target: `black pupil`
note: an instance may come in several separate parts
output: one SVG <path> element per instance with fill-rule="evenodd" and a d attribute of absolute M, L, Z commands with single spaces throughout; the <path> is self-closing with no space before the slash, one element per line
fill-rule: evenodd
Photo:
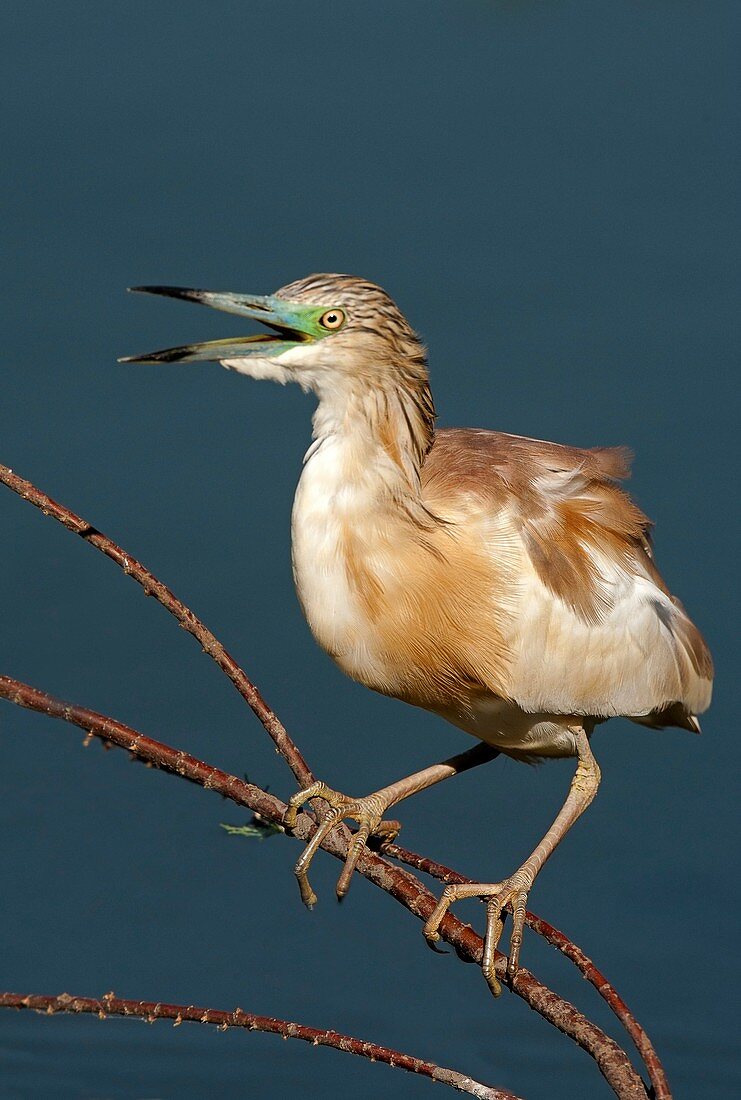
<path fill-rule="evenodd" d="M 331 325 L 337 322 L 337 314 L 333 313 L 327 314 L 325 320 L 327 324 Z"/>

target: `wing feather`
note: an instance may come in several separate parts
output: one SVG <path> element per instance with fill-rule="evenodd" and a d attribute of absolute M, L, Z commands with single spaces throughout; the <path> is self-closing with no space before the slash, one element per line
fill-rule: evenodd
<path fill-rule="evenodd" d="M 621 448 L 585 450 L 483 430 L 439 430 L 423 472 L 424 492 L 432 507 L 463 493 L 499 517 L 506 512 L 522 550 L 518 597 L 513 603 L 510 592 L 511 696 L 524 710 L 609 716 L 624 715 L 652 725 L 669 724 L 697 728 L 695 715 L 709 706 L 713 664 L 704 640 L 678 600 L 672 597 L 654 563 L 651 545 L 651 522 L 616 481 L 629 475 L 630 453 Z M 490 552 L 498 553 L 495 539 Z"/>

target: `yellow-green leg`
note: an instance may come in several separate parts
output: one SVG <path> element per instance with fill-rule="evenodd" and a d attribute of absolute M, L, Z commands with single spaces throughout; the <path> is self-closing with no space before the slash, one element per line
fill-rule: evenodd
<path fill-rule="evenodd" d="M 447 886 L 423 930 L 429 944 L 433 947 L 440 938 L 439 927 L 451 904 L 460 899 L 472 897 L 487 899 L 487 926 L 482 963 L 482 970 L 494 996 L 501 995 L 501 987 L 495 972 L 496 952 L 503 929 L 503 910 L 508 903 L 512 910 L 512 929 L 507 967 L 508 978 L 512 979 L 517 974 L 528 892 L 541 868 L 571 827 L 592 801 L 599 786 L 600 771 L 591 750 L 586 732 L 581 727 L 574 730 L 578 754 L 578 764 L 564 805 L 550 828 L 537 847 L 521 867 L 510 878 L 498 883 L 488 884 L 478 883 Z"/>
<path fill-rule="evenodd" d="M 392 806 L 416 793 L 451 777 L 495 758 L 499 753 L 487 745 L 480 743 L 467 751 L 422 770 L 372 794 L 361 798 L 351 798 L 329 787 L 322 782 L 317 782 L 290 797 L 284 820 L 285 827 L 289 830 L 295 826 L 299 807 L 312 798 L 320 799 L 330 807 L 330 811 L 324 816 L 295 866 L 295 871 L 303 903 L 312 908 L 317 899 L 308 879 L 309 868 L 316 852 L 326 837 L 341 820 L 348 817 L 358 822 L 359 827 L 354 836 L 336 888 L 338 897 L 342 898 L 348 890 L 353 872 L 369 838 L 375 836 L 382 838 L 382 849 L 393 841 L 401 827 L 399 822 L 382 820 L 384 813 Z"/>

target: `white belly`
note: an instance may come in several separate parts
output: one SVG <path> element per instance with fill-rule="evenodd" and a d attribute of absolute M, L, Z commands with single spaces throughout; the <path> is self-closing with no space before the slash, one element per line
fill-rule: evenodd
<path fill-rule="evenodd" d="M 372 488 L 357 481 L 350 482 L 342 473 L 347 460 L 346 445 L 343 440 L 330 437 L 322 441 L 306 463 L 295 496 L 292 518 L 292 555 L 294 575 L 298 596 L 310 627 L 317 641 L 349 675 L 366 681 L 382 671 L 372 645 L 372 628 L 365 616 L 348 577 L 345 541 L 349 530 L 369 529 L 368 518 L 372 513 L 377 500 Z"/>
<path fill-rule="evenodd" d="M 515 704 L 492 695 L 482 697 L 474 701 L 469 714 L 463 717 L 451 711 L 440 711 L 441 716 L 453 724 L 513 758 L 532 761 L 540 757 L 569 757 L 578 755 L 574 728 L 583 725 L 590 733 L 595 723 L 593 719 L 557 714 L 527 713 Z"/>

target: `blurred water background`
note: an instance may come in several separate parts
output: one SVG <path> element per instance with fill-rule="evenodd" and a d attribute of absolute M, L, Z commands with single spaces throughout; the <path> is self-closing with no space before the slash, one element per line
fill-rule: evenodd
<path fill-rule="evenodd" d="M 738 289 L 739 7 L 735 2 L 524 2 L 139 2 L 4 3 L 2 8 L 3 343 L 0 458 L 124 544 L 190 603 L 242 662 L 299 741 L 317 775 L 359 795 L 469 744 L 453 727 L 350 683 L 314 645 L 294 597 L 289 560 L 289 508 L 310 430 L 311 399 L 298 391 L 247 381 L 213 366 L 118 366 L 116 356 L 240 332 L 237 320 L 179 304 L 126 297 L 126 285 L 157 282 L 266 293 L 312 271 L 352 271 L 385 285 L 426 340 L 441 424 L 486 426 L 579 445 L 628 444 L 637 454 L 631 490 L 655 521 L 658 563 L 708 637 L 718 664 L 718 692 L 701 737 L 612 722 L 594 737 L 604 783 L 595 804 L 539 878 L 530 904 L 574 937 L 617 985 L 655 1040 L 680 1098 L 741 1096 L 737 1061 L 738 897 L 729 871 L 737 848 L 737 577 Z M 243 1008 L 343 1030 L 451 1065 L 534 1100 L 610 1095 L 589 1059 L 508 994 L 494 1004 L 476 970 L 427 952 L 416 921 L 360 879 L 341 910 L 334 901 L 335 861 L 319 856 L 314 874 L 321 902 L 311 915 L 301 907 L 291 871 L 296 845 L 229 838 L 218 825 L 247 817 L 194 787 L 81 743 L 80 732 L 4 704 L 0 709 L 2 986 L 25 991 L 118 995 Z M 288 796 L 292 779 L 246 707 L 190 638 L 104 559 L 3 489 L 0 494 L 2 671 L 94 708 Z M 108 1098 L 313 1095 L 426 1097 L 430 1083 L 324 1050 L 254 1034 L 0 1013 L 0 1096 Z M 510 872 L 551 820 L 572 775 L 568 760 L 533 770 L 503 759 L 403 805 L 404 842 L 485 880 Z M 524 963 L 600 1022 L 612 1026 L 597 997 L 560 957 L 528 936 Z M 460 913 L 482 922 L 475 902 Z"/>

